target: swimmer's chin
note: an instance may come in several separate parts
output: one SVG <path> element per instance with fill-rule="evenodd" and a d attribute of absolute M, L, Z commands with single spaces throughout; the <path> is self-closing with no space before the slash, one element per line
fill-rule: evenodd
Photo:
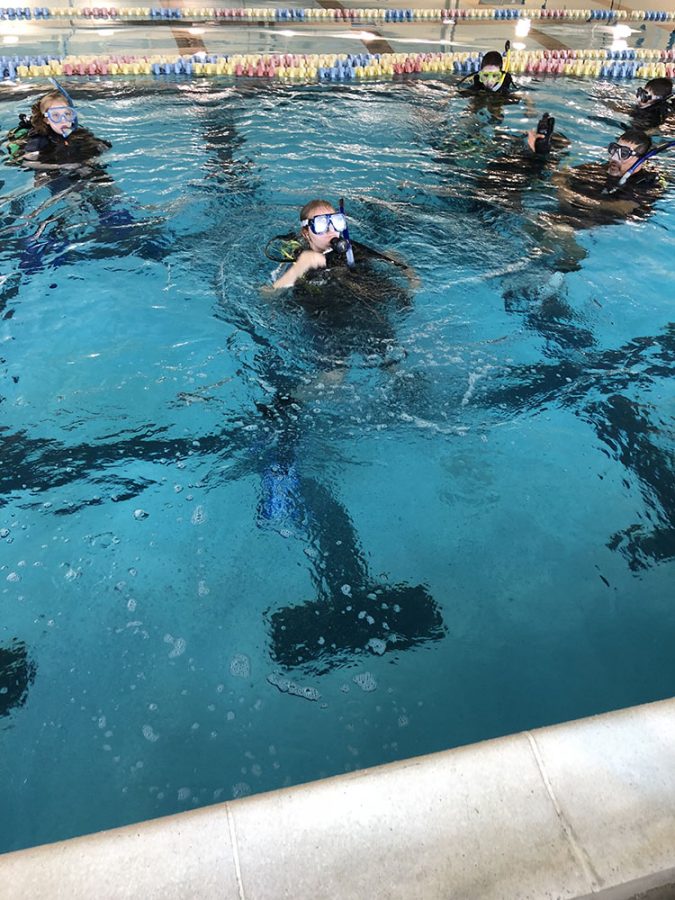
<path fill-rule="evenodd" d="M 621 174 L 621 170 L 619 166 L 611 162 L 608 167 L 608 174 L 613 177 L 617 177 Z"/>

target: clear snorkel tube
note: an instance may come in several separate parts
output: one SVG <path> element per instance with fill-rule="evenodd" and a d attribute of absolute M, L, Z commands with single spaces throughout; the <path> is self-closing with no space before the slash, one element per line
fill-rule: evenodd
<path fill-rule="evenodd" d="M 340 237 L 346 241 L 347 245 L 345 253 L 347 264 L 351 269 L 355 264 L 355 260 L 353 251 L 349 237 L 348 228 L 344 208 L 344 200 L 342 197 L 339 202 L 339 211 L 345 218 L 345 226 L 343 230 L 340 234 Z"/>
<path fill-rule="evenodd" d="M 660 153 L 675 146 L 675 140 L 671 140 L 656 147 L 654 147 L 638 159 L 624 174 L 619 180 L 616 185 L 606 190 L 602 193 L 610 194 L 616 191 L 625 184 L 632 174 L 647 160 Z"/>

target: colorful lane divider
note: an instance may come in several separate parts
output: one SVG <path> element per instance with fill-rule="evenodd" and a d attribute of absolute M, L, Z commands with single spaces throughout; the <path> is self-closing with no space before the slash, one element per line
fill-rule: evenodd
<path fill-rule="evenodd" d="M 386 79 L 394 76 L 424 73 L 466 75 L 479 70 L 481 55 L 465 53 L 437 53 L 411 54 L 399 53 L 334 55 L 330 54 L 297 55 L 285 54 L 217 56 L 198 53 L 190 56 L 167 57 L 163 56 L 134 57 L 126 56 L 86 57 L 0 57 L 0 78 L 16 79 L 79 76 L 145 75 L 158 76 L 229 76 L 292 81 L 336 82 L 364 79 Z M 631 50 L 619 51 L 587 49 L 583 50 L 557 50 L 511 51 L 510 70 L 514 75 L 560 75 L 616 79 L 675 77 L 675 50 Z"/>
<path fill-rule="evenodd" d="M 398 9 L 250 8 L 197 8 L 177 9 L 161 7 L 125 8 L 89 7 L 41 7 L 0 7 L 0 20 L 44 20 L 61 18 L 157 20 L 195 19 L 212 20 L 233 19 L 263 21 L 313 21 L 318 20 L 371 22 L 376 21 L 404 23 L 425 20 L 503 20 L 525 18 L 532 20 L 563 20 L 567 22 L 590 22 L 605 21 L 613 23 L 621 21 L 646 22 L 666 22 L 675 20 L 675 11 L 584 9 L 462 9 L 451 11 L 442 8 Z"/>

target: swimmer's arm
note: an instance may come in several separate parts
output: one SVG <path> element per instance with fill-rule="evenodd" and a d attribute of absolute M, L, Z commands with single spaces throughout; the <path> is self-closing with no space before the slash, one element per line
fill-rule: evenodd
<path fill-rule="evenodd" d="M 70 170 L 87 169 L 80 163 L 48 163 L 40 162 L 38 152 L 24 154 L 21 160 L 27 167 L 37 171 Z"/>
<path fill-rule="evenodd" d="M 273 289 L 282 289 L 293 287 L 298 279 L 302 277 L 311 270 L 319 268 L 324 268 L 326 264 L 325 256 L 319 252 L 311 250 L 304 250 L 290 268 L 273 283 Z"/>

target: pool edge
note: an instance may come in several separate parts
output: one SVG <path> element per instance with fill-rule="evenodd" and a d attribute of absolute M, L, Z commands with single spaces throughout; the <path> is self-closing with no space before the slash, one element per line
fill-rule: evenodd
<path fill-rule="evenodd" d="M 0 856 L 0 881 L 3 900 L 105 898 L 294 898 L 481 898 L 627 898 L 675 883 L 675 698 L 522 733 L 90 835 Z"/>

